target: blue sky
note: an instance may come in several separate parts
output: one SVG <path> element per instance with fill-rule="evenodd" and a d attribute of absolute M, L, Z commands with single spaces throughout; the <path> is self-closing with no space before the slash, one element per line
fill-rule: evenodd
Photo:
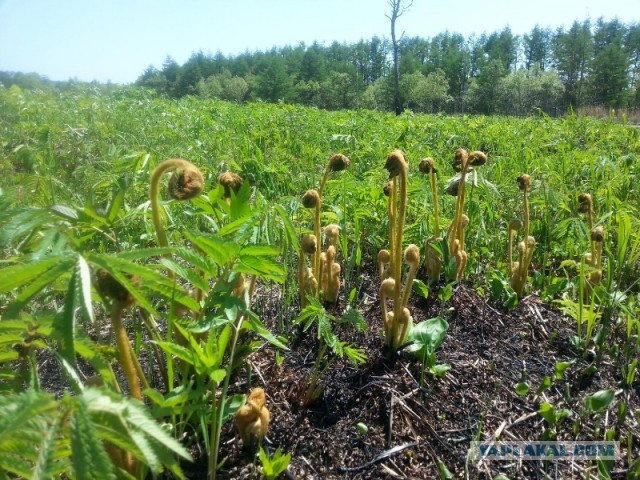
<path fill-rule="evenodd" d="M 352 43 L 375 36 L 389 37 L 388 0 L 0 0 L 0 70 L 9 71 L 36 72 L 55 80 L 71 79 L 133 83 L 148 65 L 161 66 L 168 54 L 182 65 L 196 51 L 214 54 L 219 51 L 226 55 L 316 41 L 327 44 L 333 41 Z M 532 1 L 502 0 L 414 0 L 412 7 L 397 23 L 398 30 L 409 36 L 431 37 L 447 30 L 468 35 L 497 31 L 508 25 L 515 34 L 527 33 L 537 24 L 550 27 L 569 26 L 575 20 L 606 18 L 616 18 L 627 24 L 640 21 L 640 0 L 538 0 Z"/>

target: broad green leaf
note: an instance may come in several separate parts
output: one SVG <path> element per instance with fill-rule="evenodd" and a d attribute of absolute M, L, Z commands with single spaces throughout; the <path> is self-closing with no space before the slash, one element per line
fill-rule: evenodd
<path fill-rule="evenodd" d="M 591 395 L 586 398 L 586 407 L 588 411 L 593 412 L 601 412 L 610 405 L 613 400 L 615 396 L 614 390 L 610 389 L 604 389 L 606 390 L 601 390 Z"/>
<path fill-rule="evenodd" d="M 427 285 L 422 281 L 418 279 L 414 279 L 413 282 L 413 290 L 421 297 L 425 299 L 427 299 L 429 295 L 429 290 Z"/>
<path fill-rule="evenodd" d="M 409 346 L 409 351 L 414 352 L 421 357 L 435 352 L 444 340 L 449 325 L 447 321 L 440 317 L 436 317 L 422 322 L 413 326 L 407 336 L 407 341 L 411 341 L 414 343 Z"/>
<path fill-rule="evenodd" d="M 223 423 L 227 419 L 236 413 L 246 402 L 247 396 L 242 394 L 237 394 L 227 397 L 224 406 L 222 418 Z"/>
<path fill-rule="evenodd" d="M 442 461 L 438 459 L 437 462 L 439 473 L 439 478 L 442 480 L 449 480 L 454 478 L 453 475 L 447 467 L 445 463 Z"/>
<path fill-rule="evenodd" d="M 555 379 L 558 380 L 562 379 L 564 376 L 565 371 L 572 365 L 576 362 L 574 361 L 570 361 L 568 362 L 556 362 L 555 367 Z"/>
<path fill-rule="evenodd" d="M 556 412 L 554 408 L 547 402 L 543 402 L 538 412 L 550 425 L 555 425 L 557 419 L 556 416 Z"/>
<path fill-rule="evenodd" d="M 524 396 L 528 394 L 530 390 L 530 387 L 527 382 L 519 382 L 519 383 L 515 385 L 515 390 L 516 394 L 520 396 Z"/>
<path fill-rule="evenodd" d="M 552 382 L 551 378 L 549 376 L 545 376 L 542 381 L 540 385 L 536 391 L 536 395 L 539 395 L 544 392 L 551 388 Z"/>

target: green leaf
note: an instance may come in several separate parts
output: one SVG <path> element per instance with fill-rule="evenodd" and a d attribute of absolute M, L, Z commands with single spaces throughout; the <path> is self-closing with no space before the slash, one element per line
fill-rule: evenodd
<path fill-rule="evenodd" d="M 28 208 L 30 209 L 12 211 L 10 215 L 7 215 L 6 221 L 0 230 L 0 247 L 4 247 L 16 241 L 23 236 L 39 230 L 41 226 L 51 219 L 50 212 L 46 209 L 40 209 Z"/>
<path fill-rule="evenodd" d="M 58 437 L 62 421 L 62 417 L 59 413 L 55 418 L 50 418 L 47 424 L 47 429 L 43 436 L 43 441 L 38 447 L 38 459 L 33 470 L 33 480 L 48 480 L 54 476 L 53 471 L 55 467 L 56 458 L 59 454 L 56 450 Z"/>
<path fill-rule="evenodd" d="M 538 412 L 550 425 L 555 425 L 557 418 L 555 409 L 547 402 L 543 402 Z"/>
<path fill-rule="evenodd" d="M 243 327 L 257 334 L 267 341 L 272 345 L 284 350 L 289 350 L 289 348 L 279 339 L 266 328 L 255 315 L 248 315 L 248 317 L 243 323 Z"/>
<path fill-rule="evenodd" d="M 449 470 L 444 462 L 438 459 L 437 460 L 438 469 L 439 473 L 439 476 L 441 480 L 450 480 L 454 478 L 452 473 Z"/>
<path fill-rule="evenodd" d="M 435 376 L 440 377 L 444 375 L 451 369 L 451 365 L 447 364 L 438 364 L 430 368 L 430 372 L 434 374 Z"/>
<path fill-rule="evenodd" d="M 429 290 L 427 285 L 422 281 L 418 279 L 414 279 L 413 282 L 413 290 L 421 297 L 425 299 L 427 299 L 429 295 Z"/>
<path fill-rule="evenodd" d="M 528 394 L 530 390 L 530 387 L 527 382 L 519 382 L 519 383 L 515 385 L 515 390 L 516 394 L 520 396 L 524 396 Z"/>
<path fill-rule="evenodd" d="M 291 215 L 287 213 L 283 207 L 277 204 L 273 207 L 283 224 L 286 235 L 287 241 L 294 251 L 298 251 L 300 247 L 299 242 L 297 231 L 291 219 Z"/>
<path fill-rule="evenodd" d="M 448 322 L 441 317 L 436 317 L 422 322 L 413 326 L 407 336 L 407 341 L 411 341 L 414 343 L 409 346 L 408 350 L 415 353 L 421 358 L 435 352 L 444 340 L 449 326 Z"/>
<path fill-rule="evenodd" d="M 178 276 L 186 280 L 199 289 L 205 292 L 209 291 L 210 287 L 209 283 L 197 272 L 188 268 L 184 265 L 166 258 L 161 258 L 160 263 Z"/>
<path fill-rule="evenodd" d="M 278 283 L 284 283 L 285 277 L 285 273 L 281 264 L 272 259 L 259 256 L 246 255 L 242 253 L 239 258 L 241 263 L 233 269 L 238 272 L 247 273 L 260 276 L 261 277 L 272 280 Z"/>
<path fill-rule="evenodd" d="M 241 394 L 236 394 L 226 398 L 224 405 L 223 413 L 222 418 L 223 423 L 229 418 L 235 414 L 246 402 L 248 396 Z"/>
<path fill-rule="evenodd" d="M 78 480 L 92 480 L 97 478 L 116 479 L 112 463 L 106 453 L 102 442 L 98 436 L 93 424 L 86 404 L 83 398 L 80 396 L 77 406 L 72 415 L 71 444 L 73 466 Z"/>
<path fill-rule="evenodd" d="M 551 388 L 552 382 L 551 378 L 549 376 L 545 376 L 542 381 L 540 385 L 536 391 L 536 395 L 539 395 L 544 392 Z"/>
<path fill-rule="evenodd" d="M 615 396 L 614 390 L 610 389 L 601 390 L 587 397 L 585 404 L 588 411 L 593 412 L 600 412 L 610 405 L 613 400 Z"/>
<path fill-rule="evenodd" d="M 47 281 L 41 288 L 52 282 L 59 276 L 58 272 L 67 270 L 73 261 L 72 257 L 66 255 L 60 256 L 50 257 L 40 261 L 26 264 L 19 264 L 14 266 L 3 268 L 2 276 L 0 278 L 0 294 L 7 293 L 14 289 L 22 287 L 30 283 L 35 279 L 46 277 Z M 55 276 L 49 272 L 54 271 Z M 38 284 L 43 283 L 40 280 Z"/>
<path fill-rule="evenodd" d="M 186 231 L 185 236 L 206 254 L 217 264 L 220 266 L 224 266 L 235 260 L 239 254 L 240 248 L 237 243 L 220 237 L 216 235 L 194 235 Z"/>
<path fill-rule="evenodd" d="M 559 380 L 563 378 L 565 372 L 569 367 L 575 363 L 575 361 L 571 361 L 567 362 L 556 362 L 555 367 L 555 375 L 554 373 L 555 380 Z"/>

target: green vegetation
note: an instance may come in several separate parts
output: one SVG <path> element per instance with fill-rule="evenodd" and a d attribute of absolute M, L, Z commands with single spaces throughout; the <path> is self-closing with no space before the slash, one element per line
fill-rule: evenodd
<path fill-rule="evenodd" d="M 529 290 L 576 320 L 575 355 L 597 370 L 606 359 L 620 372 L 619 391 L 605 390 L 583 398 L 584 409 L 573 412 L 543 401 L 539 410 L 551 438 L 571 419 L 576 430 L 590 418 L 613 417 L 601 430 L 630 446 L 638 438 L 620 438 L 623 425 L 636 422 L 631 399 L 637 402 L 637 360 L 640 353 L 640 129 L 572 114 L 554 120 L 541 112 L 531 118 L 405 115 L 367 111 L 323 111 L 297 106 L 260 103 L 243 105 L 193 97 L 169 99 L 145 89 L 84 86 L 61 92 L 0 87 L 0 242 L 0 472 L 27 478 L 90 478 L 99 470 L 108 478 L 172 472 L 181 477 L 179 458 L 189 458 L 186 447 L 207 457 L 209 478 L 216 478 L 223 427 L 239 412 L 260 413 L 238 428 L 247 444 L 268 436 L 268 389 L 252 389 L 251 354 L 270 349 L 278 360 L 298 340 L 310 342 L 317 357 L 310 376 L 301 373 L 299 404 L 307 407 L 323 395 L 321 376 L 331 360 L 346 356 L 355 370 L 368 360 L 364 350 L 402 350 L 411 340 L 423 386 L 427 370 L 435 378 L 456 373 L 435 359 L 450 325 L 441 317 L 413 325 L 408 305 L 413 286 L 425 297 L 432 288 L 446 305 L 453 283 L 463 281 L 481 294 L 494 296 L 493 309 L 514 308 Z M 320 222 L 333 252 L 340 250 L 342 266 L 324 288 L 340 287 L 337 305 L 325 306 L 317 290 L 322 284 Z M 394 286 L 382 292 L 394 302 L 392 313 L 382 299 L 383 327 L 376 308 L 367 310 L 360 295 L 363 275 L 394 278 Z M 512 267 L 512 220 L 518 220 L 536 244 L 520 250 L 520 268 Z M 296 455 L 259 453 L 263 475 L 275 479 Z M 44 357 L 65 375 L 54 398 L 41 367 Z M 425 241 L 442 268 L 432 268 L 428 279 L 420 269 L 420 247 Z M 357 345 L 354 341 L 366 326 L 383 330 L 377 345 Z M 277 305 L 263 317 L 255 289 L 277 298 Z M 321 199 L 312 205 L 299 196 L 319 184 Z M 348 168 L 326 167 L 337 152 L 350 160 Z M 305 254 L 318 258 L 310 263 L 317 287 L 309 287 Z M 637 450 L 629 448 L 627 467 L 638 461 Z M 313 231 L 315 250 L 302 245 Z M 436 195 L 437 189 L 448 189 L 455 198 Z M 589 210 L 578 197 L 589 191 Z M 387 248 L 386 267 L 377 252 Z M 440 225 L 450 230 L 447 238 L 441 238 Z M 588 229 L 578 212 L 588 212 Z M 434 160 L 419 168 L 419 158 Z M 391 175 L 388 199 L 383 190 Z M 604 436 L 599 428 L 585 433 Z M 168 180 L 162 173 L 175 168 Z"/>
<path fill-rule="evenodd" d="M 412 14 L 407 2 L 390 0 L 391 39 L 374 38 L 349 45 L 337 43 L 289 46 L 231 57 L 194 53 L 182 66 L 168 57 L 160 68 L 149 66 L 135 82 L 174 98 L 190 95 L 241 102 L 250 101 L 287 102 L 328 109 L 366 108 L 401 113 L 404 109 L 429 113 L 435 112 L 528 115 L 539 108 L 549 114 L 561 114 L 569 108 L 597 107 L 605 109 L 638 108 L 640 104 L 640 28 L 639 23 L 625 24 L 618 20 L 576 21 L 568 30 L 537 27 L 520 37 L 507 28 L 478 36 L 447 32 L 429 38 L 397 36 L 395 31 L 402 28 L 402 20 Z"/>

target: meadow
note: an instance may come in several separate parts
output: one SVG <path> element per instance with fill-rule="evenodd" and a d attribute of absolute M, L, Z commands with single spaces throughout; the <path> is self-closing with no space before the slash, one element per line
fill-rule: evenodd
<path fill-rule="evenodd" d="M 3 478 L 144 478 L 148 475 L 195 478 L 441 478 L 640 478 L 640 380 L 636 374 L 640 352 L 640 129 L 617 119 L 602 120 L 570 114 L 556 120 L 541 113 L 527 118 L 394 114 L 370 111 L 328 111 L 282 104 L 239 104 L 188 97 L 169 100 L 137 87 L 75 86 L 59 92 L 0 88 L 0 385 L 0 470 Z M 485 462 L 467 456 L 471 440 L 620 441 L 618 460 Z M 243 180 L 231 186 L 220 174 L 235 173 Z M 243 414 L 251 415 L 252 430 L 243 430 Z M 258 398 L 257 387 L 266 393 L 266 407 Z M 162 164 L 172 158 L 187 159 L 187 163 Z M 388 251 L 391 260 L 381 261 L 380 250 Z M 172 200 L 167 190 L 181 190 Z"/>

